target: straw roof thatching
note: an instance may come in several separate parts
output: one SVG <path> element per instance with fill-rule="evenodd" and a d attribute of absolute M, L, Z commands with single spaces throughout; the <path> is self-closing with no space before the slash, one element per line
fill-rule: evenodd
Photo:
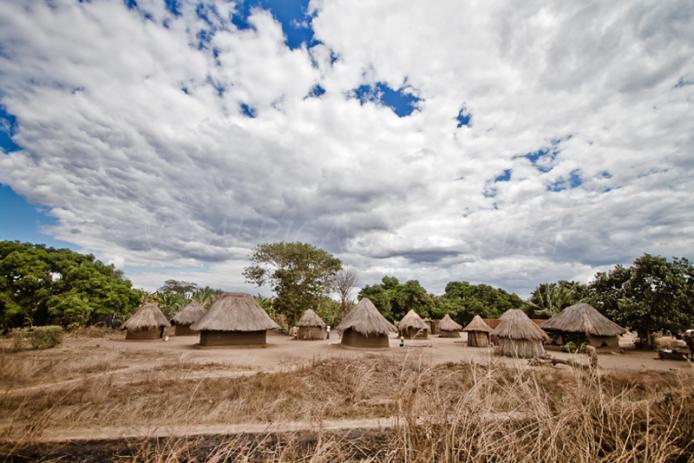
<path fill-rule="evenodd" d="M 322 327 L 320 328 L 326 327 L 325 322 L 311 309 L 307 309 L 302 316 L 298 322 L 296 326 L 315 327 Z"/>
<path fill-rule="evenodd" d="M 491 333 L 492 329 L 479 315 L 475 315 L 475 316 L 471 321 L 462 331 L 469 332 L 474 332 L 472 331 Z"/>
<path fill-rule="evenodd" d="M 422 330 L 430 330 L 429 326 L 415 311 L 411 309 L 400 321 L 398 324 L 398 328 L 401 330 L 405 330 L 411 328 Z"/>
<path fill-rule="evenodd" d="M 391 332 L 397 332 L 397 329 L 387 320 L 383 316 L 368 298 L 362 298 L 350 311 L 345 318 L 335 329 L 338 333 L 343 332 L 350 328 L 354 331 L 366 336 L 373 334 L 387 334 Z"/>
<path fill-rule="evenodd" d="M 591 305 L 584 303 L 579 303 L 566 308 L 560 313 L 545 321 L 542 326 L 545 330 L 551 330 L 567 332 L 584 333 L 587 335 L 600 336 L 617 336 L 622 334 L 626 331 L 621 327 L 607 318 Z"/>
<path fill-rule="evenodd" d="M 440 331 L 461 331 L 463 327 L 452 319 L 449 314 L 446 314 L 440 321 L 438 326 Z"/>
<path fill-rule="evenodd" d="M 187 305 L 174 316 L 171 320 L 171 325 L 190 325 L 198 321 L 205 315 L 206 311 L 203 305 L 196 301 L 192 301 Z"/>
<path fill-rule="evenodd" d="M 161 311 L 156 303 L 150 302 L 145 302 L 121 327 L 121 329 L 136 330 L 159 327 L 169 327 L 170 325 L 164 314 Z"/>
<path fill-rule="evenodd" d="M 533 340 L 542 341 L 549 340 L 548 335 L 539 327 L 520 309 L 510 309 L 503 314 L 497 327 L 491 333 L 499 338 L 505 338 L 519 340 Z"/>
<path fill-rule="evenodd" d="M 257 303 L 250 295 L 243 293 L 225 293 L 215 301 L 204 316 L 197 322 L 191 326 L 191 329 L 198 331 L 240 331 L 244 332 L 253 331 L 262 331 L 280 328 Z"/>

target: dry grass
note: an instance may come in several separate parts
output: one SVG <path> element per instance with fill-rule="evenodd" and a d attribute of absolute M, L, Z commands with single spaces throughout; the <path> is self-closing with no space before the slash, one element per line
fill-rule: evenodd
<path fill-rule="evenodd" d="M 403 363 L 380 357 L 321 361 L 295 371 L 236 378 L 219 378 L 190 381 L 176 378 L 177 371 L 171 371 L 172 380 L 157 376 L 130 384 L 114 384 L 107 378 L 87 382 L 49 397 L 39 394 L 0 399 L 0 414 L 14 424 L 10 432 L 16 445 L 4 452 L 21 452 L 23 446 L 44 429 L 135 424 L 187 424 L 261 422 L 397 416 L 401 425 L 391 432 L 357 431 L 284 436 L 278 434 L 249 437 L 144 440 L 110 452 L 125 461 L 360 461 L 427 462 L 431 461 L 556 462 L 618 461 L 623 462 L 688 462 L 694 449 L 694 375 L 690 373 L 631 373 L 598 375 L 566 368 L 510 368 L 499 365 L 481 366 L 464 362 L 429 366 L 410 355 Z M 100 461 L 104 454 L 81 452 L 87 461 Z M 183 362 L 180 367 L 187 371 L 197 367 Z"/>

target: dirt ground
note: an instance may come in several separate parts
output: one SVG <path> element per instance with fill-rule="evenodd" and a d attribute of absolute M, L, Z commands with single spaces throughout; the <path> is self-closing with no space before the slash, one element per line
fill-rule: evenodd
<path fill-rule="evenodd" d="M 43 351 L 28 351 L 3 355 L 0 365 L 7 374 L 0 378 L 0 390 L 12 394 L 65 386 L 70 383 L 105 375 L 114 375 L 117 381 L 126 383 L 142 376 L 167 378 L 167 366 L 175 366 L 176 375 L 185 379 L 235 377 L 261 372 L 270 373 L 288 371 L 328 359 L 393 358 L 396 362 L 408 358 L 432 365 L 454 362 L 492 363 L 516 367 L 527 367 L 528 360 L 496 356 L 490 348 L 466 347 L 465 338 L 441 338 L 433 336 L 426 340 L 405 340 L 405 347 L 399 347 L 399 339 L 391 337 L 389 350 L 359 350 L 342 348 L 339 337 L 333 335 L 330 340 L 314 341 L 301 341 L 279 334 L 268 335 L 268 346 L 260 347 L 198 348 L 196 336 L 172 336 L 167 340 L 125 340 L 121 335 L 113 335 L 102 338 L 81 338 L 67 337 L 60 347 Z M 620 353 L 600 352 L 599 367 L 603 372 L 674 371 L 692 370 L 692 365 L 686 362 L 657 360 L 654 352 L 625 349 Z M 588 362 L 585 356 L 549 350 L 550 355 L 557 358 Z M 12 369 L 19 362 L 23 362 L 22 369 Z M 623 339 L 623 345 L 630 345 L 629 339 Z"/>

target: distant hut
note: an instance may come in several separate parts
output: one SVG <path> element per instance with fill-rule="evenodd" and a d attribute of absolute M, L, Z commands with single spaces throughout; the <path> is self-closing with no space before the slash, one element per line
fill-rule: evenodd
<path fill-rule="evenodd" d="M 121 330 L 127 330 L 126 335 L 126 339 L 133 340 L 158 339 L 164 336 L 165 329 L 171 326 L 157 304 L 152 302 L 146 302 L 121 326 Z"/>
<path fill-rule="evenodd" d="M 267 330 L 280 328 L 257 303 L 250 295 L 242 293 L 225 293 L 213 303 L 207 312 L 199 321 L 192 325 L 191 329 L 200 332 L 200 346 L 225 346 L 262 345 L 266 344 L 266 334 Z"/>
<path fill-rule="evenodd" d="M 341 342 L 343 346 L 362 348 L 385 348 L 389 347 L 389 334 L 398 330 L 387 320 L 383 316 L 368 298 L 362 298 L 350 311 L 345 317 L 343 321 L 336 327 L 335 331 L 341 334 Z"/>
<path fill-rule="evenodd" d="M 296 338 L 300 340 L 321 340 L 326 339 L 327 336 L 326 323 L 311 309 L 306 310 L 297 324 Z"/>
<path fill-rule="evenodd" d="M 438 324 L 439 334 L 440 332 L 440 337 L 460 337 L 460 331 L 464 328 L 452 319 L 449 314 L 446 314 L 440 321 Z"/>
<path fill-rule="evenodd" d="M 496 337 L 498 341 L 497 352 L 502 355 L 513 357 L 522 357 L 527 358 L 541 356 L 545 354 L 543 342 L 550 340 L 547 334 L 524 313 L 518 309 L 512 309 L 507 311 L 500 317 L 498 326 L 492 332 Z"/>
<path fill-rule="evenodd" d="M 427 339 L 430 327 L 414 310 L 410 310 L 400 321 L 398 324 L 398 331 L 400 336 L 409 339 Z"/>
<path fill-rule="evenodd" d="M 493 330 L 479 315 L 475 315 L 471 322 L 462 330 L 467 333 L 467 345 L 471 347 L 488 347 L 490 340 L 490 334 Z"/>
<path fill-rule="evenodd" d="M 192 324 L 196 323 L 201 318 L 205 315 L 206 311 L 203 305 L 196 301 L 192 301 L 176 314 L 171 320 L 171 324 L 175 326 L 175 336 L 196 335 L 198 333 L 190 328 Z"/>
<path fill-rule="evenodd" d="M 542 326 L 552 337 L 553 343 L 561 345 L 572 341 L 579 344 L 586 343 L 594 347 L 604 347 L 614 349 L 619 349 L 618 336 L 624 333 L 624 329 L 607 318 L 591 305 L 584 303 L 579 303 L 566 308 L 560 313 L 545 321 Z"/>

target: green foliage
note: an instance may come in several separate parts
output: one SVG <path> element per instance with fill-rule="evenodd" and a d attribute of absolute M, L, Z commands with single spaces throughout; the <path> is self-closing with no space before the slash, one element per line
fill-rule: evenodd
<path fill-rule="evenodd" d="M 518 295 L 484 284 L 475 285 L 468 282 L 461 282 L 451 282 L 446 285 L 445 292 L 441 297 L 445 301 L 440 301 L 438 305 L 446 307 L 446 311 L 457 321 L 462 324 L 468 323 L 476 314 L 484 318 L 497 318 L 507 310 L 517 308 L 527 310 L 527 305 Z"/>
<path fill-rule="evenodd" d="M 208 306 L 223 292 L 218 289 L 214 289 L 207 286 L 201 288 L 196 283 L 169 279 L 154 294 L 152 298 L 156 300 L 163 313 L 169 318 L 174 315 L 193 300 L 195 300 L 203 305 Z"/>
<path fill-rule="evenodd" d="M 9 241 L 0 241 L 0 326 L 3 330 L 28 324 L 44 325 L 51 323 L 66 326 L 71 323 L 88 324 L 99 322 L 113 324 L 123 319 L 139 303 L 141 295 L 122 274 L 111 265 L 106 265 L 95 259 L 94 255 L 85 255 L 66 249 L 56 249 L 42 245 Z"/>
<path fill-rule="evenodd" d="M 586 344 L 584 343 L 578 343 L 571 341 L 566 343 L 561 347 L 562 352 L 573 353 L 583 353 L 585 352 Z"/>
<path fill-rule="evenodd" d="M 529 300 L 530 309 L 533 317 L 537 316 L 544 317 L 550 317 L 559 313 L 565 308 L 588 299 L 590 295 L 590 288 L 586 285 L 572 281 L 565 281 L 563 280 L 556 283 L 541 283 L 533 292 Z"/>
<path fill-rule="evenodd" d="M 381 283 L 369 286 L 365 286 L 359 293 L 359 298 L 368 297 L 384 316 L 391 320 L 400 320 L 409 310 L 413 310 L 423 317 L 429 317 L 432 298 L 417 280 L 410 280 L 402 285 L 397 278 L 390 276 L 384 276 Z"/>
<path fill-rule="evenodd" d="M 34 349 L 46 349 L 54 347 L 61 344 L 63 339 L 64 333 L 62 327 L 53 325 L 40 326 L 21 328 L 16 328 L 12 330 L 11 335 L 14 341 L 14 350 L 20 350 L 26 348 L 27 343 Z"/>
<path fill-rule="evenodd" d="M 314 310 L 328 326 L 329 325 L 333 328 L 336 324 L 340 315 L 341 306 L 340 302 L 334 300 L 328 297 L 322 297 Z"/>
<path fill-rule="evenodd" d="M 322 297 L 326 296 L 333 286 L 335 275 L 341 268 L 341 261 L 329 253 L 310 244 L 297 242 L 259 244 L 251 254 L 250 260 L 254 264 L 244 269 L 243 273 L 247 281 L 260 286 L 268 283 L 276 295 L 273 305 L 276 312 L 285 316 L 290 327 L 296 323 L 304 310 L 311 308 L 315 310 Z"/>
<path fill-rule="evenodd" d="M 669 262 L 663 257 L 645 254 L 635 260 L 632 266 L 628 268 L 618 265 L 610 271 L 598 273 L 591 285 L 592 293 L 591 300 L 594 306 L 618 323 L 637 331 L 642 343 L 650 347 L 654 347 L 653 331 L 666 330 L 677 333 L 694 326 L 694 268 L 686 258 L 675 258 Z"/>

